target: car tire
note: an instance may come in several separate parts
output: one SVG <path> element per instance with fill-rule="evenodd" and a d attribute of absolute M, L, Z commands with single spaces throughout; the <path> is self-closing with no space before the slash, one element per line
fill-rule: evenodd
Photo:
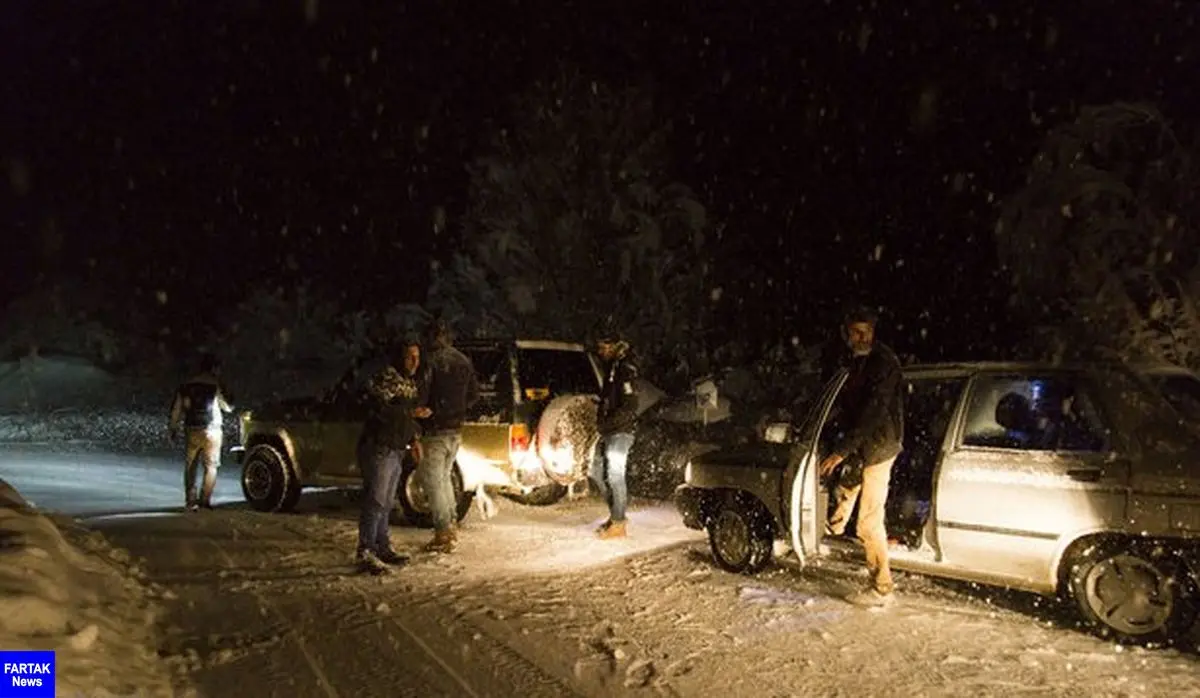
<path fill-rule="evenodd" d="M 528 506 L 550 506 L 560 501 L 567 495 L 569 487 L 555 483 L 551 483 L 543 486 L 534 488 L 527 493 L 510 495 L 510 498 L 519 503 Z"/>
<path fill-rule="evenodd" d="M 730 495 L 717 508 L 707 525 L 710 546 L 716 562 L 724 570 L 735 573 L 752 574 L 759 572 L 771 562 L 773 551 L 773 528 L 769 514 L 761 504 L 751 496 L 739 493 Z"/>
<path fill-rule="evenodd" d="M 433 521 L 423 494 L 416 479 L 417 466 L 411 459 L 405 459 L 397 492 L 397 505 L 392 521 L 399 524 L 398 519 L 402 519 L 412 525 L 423 528 L 432 528 Z M 456 493 L 456 521 L 461 521 L 467 515 L 474 497 L 474 491 L 464 491 L 463 478 L 457 463 L 454 463 L 451 473 L 451 481 Z"/>
<path fill-rule="evenodd" d="M 286 512 L 294 508 L 299 499 L 302 487 L 285 455 L 269 444 L 259 444 L 251 447 L 245 457 L 242 470 L 241 483 L 244 497 L 251 507 L 260 512 Z"/>
<path fill-rule="evenodd" d="M 1136 544 L 1097 544 L 1085 550 L 1075 559 L 1069 572 L 1069 589 L 1084 619 L 1097 635 L 1125 644 L 1146 645 L 1171 644 L 1190 630 L 1200 610 L 1196 586 L 1183 562 L 1162 547 L 1148 543 Z"/>

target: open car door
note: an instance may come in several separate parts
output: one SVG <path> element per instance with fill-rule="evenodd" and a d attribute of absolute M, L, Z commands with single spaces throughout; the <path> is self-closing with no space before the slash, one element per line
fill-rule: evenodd
<path fill-rule="evenodd" d="M 818 552 L 824 529 L 824 517 L 819 497 L 819 474 L 817 470 L 821 457 L 821 434 L 848 374 L 845 369 L 837 373 L 826 385 L 817 400 L 810 407 L 797 435 L 783 486 L 789 490 L 783 493 L 787 504 L 788 524 L 792 548 L 802 566 L 808 557 Z"/>

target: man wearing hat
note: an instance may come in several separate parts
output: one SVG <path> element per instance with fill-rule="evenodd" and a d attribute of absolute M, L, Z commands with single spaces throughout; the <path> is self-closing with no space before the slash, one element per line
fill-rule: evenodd
<path fill-rule="evenodd" d="M 598 409 L 598 430 L 600 437 L 590 477 L 603 494 L 609 509 L 609 519 L 595 531 L 600 539 L 624 538 L 627 534 L 626 509 L 628 501 L 626 478 L 626 467 L 628 456 L 634 442 L 634 431 L 638 415 L 636 388 L 638 368 L 629 345 L 618 332 L 606 325 L 599 334 L 596 343 L 596 353 L 604 364 L 606 377 L 601 391 Z"/>
<path fill-rule="evenodd" d="M 902 374 L 900 362 L 891 349 L 874 339 L 878 315 L 867 307 L 854 307 L 844 315 L 841 330 L 844 346 L 838 364 L 850 372 L 837 398 L 840 430 L 829 455 L 818 466 L 822 478 L 830 478 L 839 469 L 832 510 L 826 528 L 827 535 L 843 535 L 856 503 L 859 508 L 856 533 L 863 546 L 872 580 L 872 587 L 848 599 L 853 603 L 871 606 L 887 605 L 893 598 L 894 585 L 889 566 L 885 514 L 892 464 L 902 448 L 903 429 Z"/>

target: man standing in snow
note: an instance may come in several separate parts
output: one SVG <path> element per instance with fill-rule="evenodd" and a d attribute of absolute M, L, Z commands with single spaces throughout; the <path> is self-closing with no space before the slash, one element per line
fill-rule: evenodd
<path fill-rule="evenodd" d="M 426 551 L 451 553 L 457 542 L 457 524 L 456 505 L 458 493 L 454 491 L 452 471 L 462 441 L 461 430 L 469 410 L 478 402 L 480 395 L 475 369 L 470 358 L 452 346 L 452 334 L 448 324 L 438 319 L 432 323 L 427 333 L 429 341 L 428 404 L 429 411 L 422 441 L 423 457 L 419 472 L 423 489 L 429 501 L 435 531 L 433 539 L 425 547 Z"/>
<path fill-rule="evenodd" d="M 826 528 L 827 535 L 843 535 L 857 501 L 859 508 L 856 533 L 863 546 L 872 580 L 871 588 L 850 598 L 851 602 L 862 605 L 881 606 L 891 602 L 894 590 L 889 564 L 885 514 L 892 464 L 902 448 L 903 429 L 902 376 L 900 363 L 891 349 L 875 340 L 877 314 L 868 308 L 855 308 L 845 315 L 841 329 L 846 348 L 842 365 L 850 372 L 838 397 L 840 432 L 829 455 L 819 465 L 821 477 L 830 477 L 841 466 L 832 510 Z"/>
<path fill-rule="evenodd" d="M 590 477 L 603 494 L 609 509 L 609 518 L 595 532 L 600 539 L 624 538 L 627 534 L 626 508 L 628 501 L 626 474 L 628 455 L 634 442 L 634 431 L 638 415 L 636 388 L 638 369 L 629 345 L 614 332 L 607 332 L 597 340 L 596 352 L 605 365 L 606 376 L 600 395 L 597 426 L 600 437 Z"/>
<path fill-rule="evenodd" d="M 232 408 L 222 390 L 219 379 L 220 363 L 214 355 L 206 353 L 201 358 L 198 374 L 178 387 L 170 409 L 168 432 L 171 443 L 177 442 L 182 428 L 186 432 L 185 461 L 185 500 L 188 511 L 195 511 L 200 507 L 211 509 L 211 497 L 215 486 L 222 442 L 223 413 L 231 412 Z M 195 489 L 196 471 L 201 464 L 204 469 L 203 492 L 198 497 Z"/>
<path fill-rule="evenodd" d="M 417 372 L 420 365 L 420 345 L 415 341 L 400 341 L 393 344 L 387 353 L 388 363 L 368 381 L 366 388 L 370 411 L 359 439 L 357 452 L 364 485 L 362 493 L 356 561 L 363 571 L 375 574 L 386 573 L 389 565 L 403 564 L 408 558 L 394 551 L 389 541 L 389 515 L 394 505 L 405 455 L 410 450 L 415 461 L 419 464 L 421 459 L 419 432 L 415 418 L 427 415 L 427 409 L 418 405 L 421 393 Z"/>

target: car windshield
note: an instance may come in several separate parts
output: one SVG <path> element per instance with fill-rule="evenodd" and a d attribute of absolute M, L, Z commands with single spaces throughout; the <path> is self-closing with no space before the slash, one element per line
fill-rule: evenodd
<path fill-rule="evenodd" d="M 1146 377 L 1131 370 L 1116 369 L 1098 372 L 1097 376 L 1100 386 L 1109 396 L 1110 407 L 1121 427 L 1138 440 L 1143 446 L 1160 452 L 1173 453 L 1200 450 L 1200 435 L 1190 428 L 1184 418 L 1164 395 L 1157 385 Z"/>
<path fill-rule="evenodd" d="M 495 392 L 499 389 L 498 385 L 503 377 L 502 373 L 507 367 L 504 349 L 494 347 L 468 347 L 460 349 L 471 361 L 476 372 L 480 390 L 485 393 Z"/>
<path fill-rule="evenodd" d="M 529 348 L 521 348 L 518 355 L 518 370 L 520 385 L 523 391 L 546 391 L 548 395 L 579 394 L 596 394 L 600 391 L 596 374 L 588 354 L 580 350 L 572 350 Z M 536 399 L 529 395 L 525 395 L 526 399 Z"/>

